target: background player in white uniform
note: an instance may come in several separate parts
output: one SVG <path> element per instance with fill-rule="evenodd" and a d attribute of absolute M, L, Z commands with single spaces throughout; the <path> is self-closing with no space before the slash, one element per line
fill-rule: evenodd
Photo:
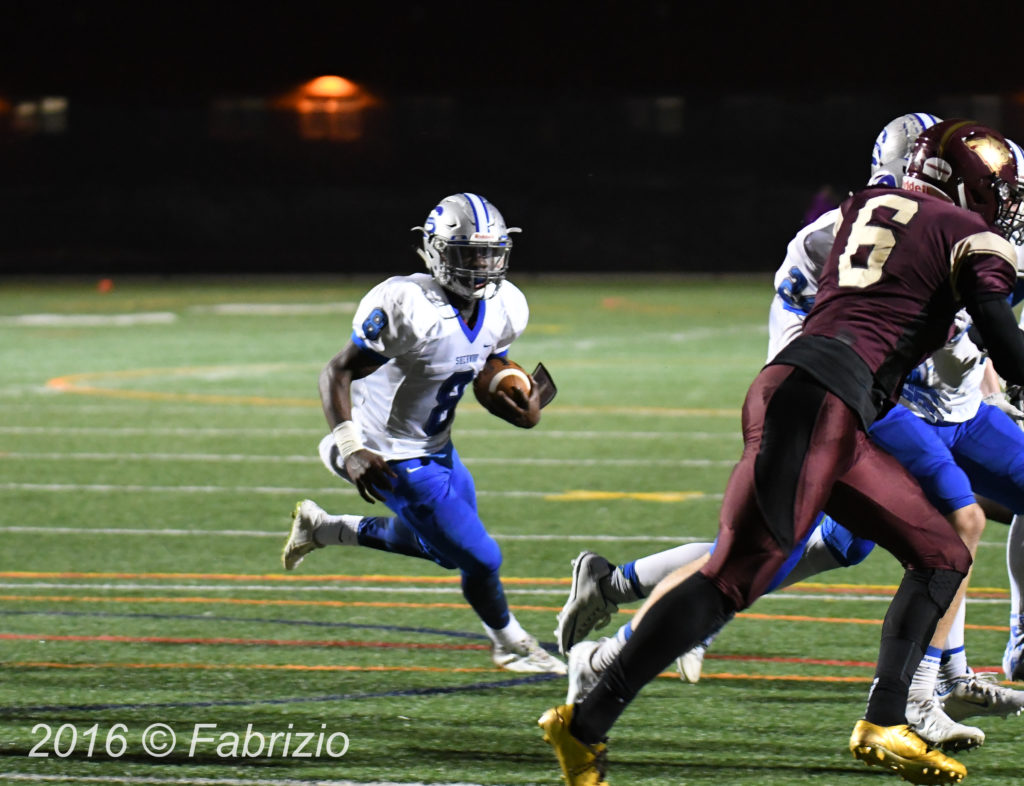
<path fill-rule="evenodd" d="M 768 359 L 773 358 L 801 332 L 803 321 L 813 304 L 818 288 L 818 278 L 833 243 L 833 229 L 841 214 L 838 207 L 825 212 L 798 231 L 788 245 L 785 259 L 777 271 L 774 278 L 775 293 L 769 310 L 769 324 L 770 330 Z M 907 155 L 918 135 L 924 130 L 940 122 L 940 118 L 927 113 L 910 113 L 896 118 L 886 125 L 878 135 L 873 146 L 868 186 L 879 185 L 898 187 L 905 172 Z"/>
<path fill-rule="evenodd" d="M 502 553 L 478 515 L 474 482 L 450 440 L 456 404 L 490 356 L 503 355 L 528 325 L 528 305 L 523 293 L 505 278 L 512 241 L 502 215 L 490 202 L 474 193 L 446 196 L 431 212 L 421 230 L 424 247 L 418 251 L 432 273 L 392 277 L 370 290 L 358 305 L 349 342 L 325 367 L 319 381 L 324 414 L 332 431 L 320 443 L 320 456 L 330 471 L 353 483 L 366 501 L 382 500 L 395 515 L 386 517 L 330 515 L 309 499 L 298 503 L 281 560 L 290 571 L 313 549 L 328 545 L 363 546 L 426 559 L 461 572 L 463 595 L 483 622 L 495 664 L 510 671 L 565 674 L 565 665 L 545 651 L 510 612 L 499 575 Z M 501 393 L 494 413 L 526 429 L 540 421 L 539 387 L 533 383 L 531 394 L 515 400 Z"/>
<path fill-rule="evenodd" d="M 872 426 L 871 437 L 899 459 L 920 482 L 930 500 L 952 522 L 974 553 L 986 519 L 972 492 L 972 483 L 984 494 L 1016 511 L 1024 505 L 1024 437 L 1005 414 L 1023 417 L 998 390 L 998 378 L 990 376 L 984 404 L 981 389 L 987 358 L 966 336 L 970 321 L 963 313 L 956 336 L 918 369 L 904 388 L 902 404 Z M 908 706 L 908 719 L 924 739 L 953 749 L 978 745 L 985 737 L 980 729 L 959 724 L 946 715 L 946 710 L 958 720 L 973 715 L 1019 713 L 1024 705 L 1024 693 L 997 686 L 968 669 L 964 644 L 963 602 L 954 604 L 948 637 L 937 636 L 918 670 Z M 713 543 L 688 544 L 615 567 L 591 551 L 582 553 L 574 563 L 573 586 L 555 634 L 566 651 L 590 629 L 606 623 L 616 604 L 645 598 L 662 578 L 688 562 L 694 571 L 704 563 Z M 813 304 L 819 274 L 831 248 L 838 210 L 828 211 L 796 234 L 775 277 L 776 292 L 770 310 L 769 360 L 801 332 L 803 320 Z M 860 563 L 874 547 L 823 515 L 802 549 L 795 550 L 769 589 L 788 586 L 824 571 Z M 918 113 L 895 118 L 879 135 L 873 152 L 870 185 L 900 185 L 908 152 L 919 133 L 939 121 L 934 116 Z M 632 629 L 629 622 L 612 638 L 582 644 L 570 653 L 570 704 L 590 685 L 624 645 Z M 678 659 L 684 680 L 697 681 L 707 642 Z M 1020 623 L 1019 589 L 1015 591 L 1018 626 L 1007 647 L 1024 638 Z M 1024 579 L 1024 570 L 1011 570 L 1011 584 L 1016 589 Z M 1010 532 L 1007 558 L 1023 534 Z M 970 477 L 954 462 L 956 458 L 970 468 Z M 603 588 L 592 601 L 594 585 Z M 936 684 L 941 663 L 943 683 Z"/>
<path fill-rule="evenodd" d="M 872 438 L 900 459 L 918 479 L 936 508 L 950 517 L 966 540 L 978 541 L 985 523 L 984 513 L 974 501 L 973 491 L 995 500 L 1016 512 L 1024 505 L 1024 442 L 1006 419 L 993 411 L 995 407 L 1019 423 L 1023 412 L 1009 403 L 986 356 L 969 338 L 970 320 L 964 311 L 957 318 L 957 331 L 948 344 L 914 371 L 902 391 L 901 404 L 871 428 Z M 788 249 L 787 259 L 776 275 L 777 294 L 772 304 L 771 349 L 777 351 L 796 334 L 817 289 L 817 276 L 831 243 L 831 233 L 822 234 L 822 222 L 802 229 Z M 1024 583 L 1024 519 L 1014 518 L 1007 541 L 1007 565 L 1011 589 L 1010 634 L 1003 659 L 1004 673 L 1011 679 L 1024 679 L 1024 628 L 1021 624 L 1021 587 Z M 962 603 L 942 650 L 929 651 L 922 663 L 925 670 L 940 659 L 945 686 L 940 686 L 940 696 L 968 671 L 964 643 L 964 607 Z M 895 129 L 880 133 L 874 149 L 872 183 L 889 179 L 885 162 L 899 151 L 893 144 L 915 128 L 924 115 L 916 114 L 894 120 Z M 1010 141 L 1019 171 L 1024 171 L 1024 151 Z M 1014 237 L 1020 270 L 1024 270 L 1024 242 Z M 1000 701 L 991 701 L 990 707 L 1001 709 Z M 941 427 L 928 429 L 924 424 Z"/>
<path fill-rule="evenodd" d="M 1011 581 L 1010 636 L 1004 652 L 1002 664 L 1004 672 L 1008 678 L 1019 681 L 1024 679 L 1024 607 L 1022 607 L 1022 595 L 1024 595 L 1024 583 Z M 1024 575 L 1024 515 L 1018 514 L 1013 517 L 1007 543 L 1007 568 L 1011 577 Z M 1008 386 L 1007 391 L 1013 403 L 1019 408 L 1024 408 L 1024 389 L 1013 385 L 1013 393 Z M 1024 153 L 1018 145 L 1010 143 L 1017 158 L 1019 167 L 1024 165 Z M 1024 312 L 1022 312 L 1020 325 L 1024 329 Z"/>

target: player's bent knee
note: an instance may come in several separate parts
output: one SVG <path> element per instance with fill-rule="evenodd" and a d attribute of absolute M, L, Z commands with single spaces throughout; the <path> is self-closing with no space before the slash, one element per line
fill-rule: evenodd
<path fill-rule="evenodd" d="M 957 501 L 956 506 L 946 517 L 960 536 L 974 534 L 984 528 L 986 519 L 983 508 L 977 503 L 974 493 Z"/>
<path fill-rule="evenodd" d="M 864 561 L 874 548 L 875 542 L 861 538 L 853 538 L 844 553 L 842 563 L 847 567 L 859 564 Z"/>
<path fill-rule="evenodd" d="M 927 578 L 927 588 L 929 596 L 941 610 L 949 607 L 966 573 L 957 571 L 945 570 L 932 570 Z"/>
<path fill-rule="evenodd" d="M 910 552 L 913 556 L 907 561 L 918 570 L 942 570 L 953 571 L 965 575 L 969 572 L 973 559 L 970 551 L 961 538 L 948 524 L 940 528 L 931 527 L 928 539 L 919 539 L 912 544 Z"/>
<path fill-rule="evenodd" d="M 503 562 L 501 550 L 496 541 L 492 537 L 474 545 L 472 549 L 467 551 L 459 566 L 464 573 L 471 576 L 479 576 L 498 573 Z"/>

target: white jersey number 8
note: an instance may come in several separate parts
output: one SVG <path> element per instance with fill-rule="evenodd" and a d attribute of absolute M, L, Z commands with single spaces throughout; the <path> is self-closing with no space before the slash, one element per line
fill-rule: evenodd
<path fill-rule="evenodd" d="M 868 199 L 857 215 L 844 250 L 838 261 L 838 281 L 840 286 L 862 288 L 878 282 L 882 274 L 882 269 L 896 243 L 896 236 L 890 229 L 880 226 L 874 226 L 869 223 L 874 217 L 876 208 L 887 208 L 893 211 L 890 220 L 906 226 L 920 208 L 917 202 L 893 193 L 889 193 Z M 865 246 L 868 250 L 866 254 L 861 251 Z M 855 255 L 859 257 L 855 265 L 854 260 Z"/>

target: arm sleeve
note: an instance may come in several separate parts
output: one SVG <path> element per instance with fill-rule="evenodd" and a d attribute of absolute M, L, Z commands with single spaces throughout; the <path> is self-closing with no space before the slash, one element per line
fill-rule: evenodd
<path fill-rule="evenodd" d="M 1024 333 L 1018 327 L 1016 318 L 1006 298 L 998 295 L 982 295 L 966 306 L 983 341 L 998 374 L 1011 384 L 1024 384 Z"/>

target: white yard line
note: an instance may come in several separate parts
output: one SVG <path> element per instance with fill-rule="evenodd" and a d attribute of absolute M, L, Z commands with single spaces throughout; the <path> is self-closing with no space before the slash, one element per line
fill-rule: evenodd
<path fill-rule="evenodd" d="M 301 496 L 331 494 L 344 491 L 346 487 L 338 486 L 314 488 L 305 487 L 243 486 L 211 486 L 199 485 L 161 486 L 134 484 L 56 484 L 4 483 L 0 486 L 0 491 L 38 491 L 43 492 L 148 493 L 217 494 L 221 493 Z M 477 490 L 477 495 L 482 497 L 525 498 L 540 498 L 562 495 L 564 491 L 485 491 Z"/>
<path fill-rule="evenodd" d="M 314 454 L 292 455 L 279 455 L 200 453 L 116 452 L 20 452 L 0 451 L 0 460 L 79 461 L 180 461 L 196 463 L 288 463 L 321 464 L 320 458 Z M 465 465 L 496 466 L 655 466 L 678 467 L 732 467 L 736 460 L 686 459 L 571 458 L 501 457 L 463 458 Z"/>
<path fill-rule="evenodd" d="M 155 591 L 214 592 L 236 591 L 251 592 L 270 592 L 288 594 L 299 592 L 334 593 L 389 594 L 448 595 L 462 598 L 461 588 L 455 584 L 449 587 L 399 584 L 382 586 L 351 585 L 342 583 L 307 585 L 298 585 L 293 582 L 271 585 L 239 584 L 235 582 L 224 584 L 169 584 L 154 580 L 148 583 L 128 582 L 83 583 L 78 582 L 28 581 L 0 583 L 0 589 L 45 589 L 68 590 L 119 591 Z M 541 589 L 521 589 L 513 585 L 504 587 L 506 595 L 546 595 L 564 597 L 568 589 L 563 588 Z"/>
<path fill-rule="evenodd" d="M 359 305 L 355 302 L 343 301 L 319 303 L 225 303 L 209 305 L 197 305 L 188 307 L 188 311 L 200 313 L 209 313 L 221 315 L 248 316 L 281 316 L 344 313 L 353 313 Z"/>
<path fill-rule="evenodd" d="M 326 433 L 326 429 L 312 428 L 258 428 L 250 427 L 228 428 L 206 427 L 202 428 L 146 426 L 142 427 L 118 426 L 9 426 L 0 426 L 0 434 L 29 435 L 98 435 L 109 436 L 162 435 L 203 437 L 208 436 L 310 436 L 316 438 Z M 678 430 L 664 431 L 628 430 L 554 430 L 544 429 L 543 436 L 547 438 L 572 439 L 717 439 L 738 440 L 741 435 L 738 431 L 718 432 Z M 494 429 L 455 429 L 453 437 L 493 437 L 507 432 L 498 424 Z M 104 411 L 124 415 L 124 404 L 108 408 L 96 405 L 88 408 L 75 408 L 76 411 Z M 25 407 L 26 411 L 38 411 L 38 403 Z M 4 404 L 4 410 L 9 412 L 13 407 Z M 194 407 L 187 412 L 194 414 Z"/>
<path fill-rule="evenodd" d="M 162 528 L 129 528 L 52 526 L 43 524 L 38 526 L 0 526 L 0 533 L 10 533 L 108 535 L 118 537 L 129 536 L 212 537 L 247 537 L 284 539 L 288 533 L 285 528 L 272 531 L 258 530 L 229 530 Z M 490 532 L 497 540 L 516 541 L 634 542 L 647 542 L 681 544 L 691 542 L 701 542 L 708 539 L 701 537 L 659 536 L 649 535 L 533 534 L 505 534 L 498 532 Z"/>
<path fill-rule="evenodd" d="M 120 327 L 153 324 L 167 324 L 175 322 L 178 318 L 176 314 L 171 312 L 139 312 L 124 314 L 68 314 L 40 313 L 0 317 L 0 326 L 47 327 Z"/>
<path fill-rule="evenodd" d="M 402 594 L 451 596 L 462 598 L 460 587 L 421 586 L 400 584 L 381 586 L 369 586 L 341 584 L 297 585 L 293 583 L 272 585 L 252 585 L 233 583 L 212 585 L 184 584 L 117 582 L 91 583 L 69 582 L 43 582 L 27 581 L 0 583 L 0 590 L 83 590 L 117 592 L 139 591 L 186 592 L 271 592 L 290 595 L 299 592 L 332 593 L 332 597 L 348 593 L 392 595 Z M 759 599 L 758 603 L 774 601 L 800 601 L 891 602 L 893 594 L 825 593 L 806 593 L 781 591 L 768 594 Z M 565 598 L 566 588 L 540 589 L 524 589 L 507 585 L 504 592 L 511 597 L 526 596 L 546 596 Z M 1007 598 L 969 598 L 970 605 L 1007 605 Z"/>

